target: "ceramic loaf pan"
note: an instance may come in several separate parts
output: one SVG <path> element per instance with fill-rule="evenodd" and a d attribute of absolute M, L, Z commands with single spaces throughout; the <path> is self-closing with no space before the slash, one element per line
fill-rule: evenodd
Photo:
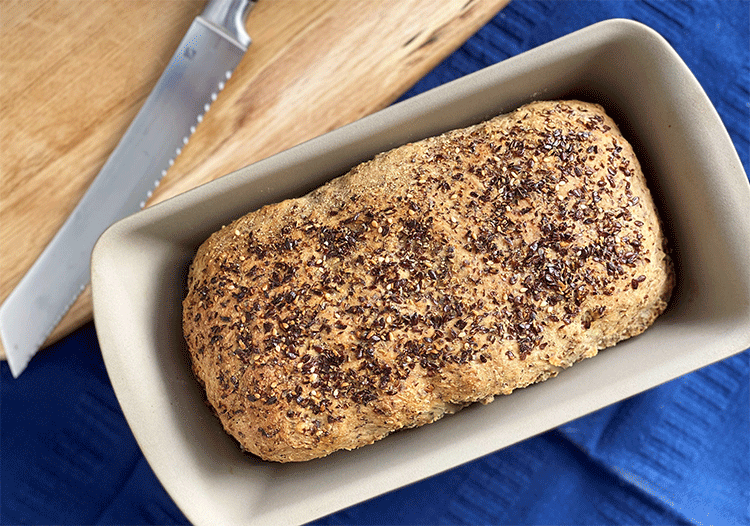
<path fill-rule="evenodd" d="M 93 253 L 92 274 L 95 321 L 106 366 L 123 411 L 152 469 L 185 515 L 195 524 L 248 524 L 301 523 L 487 454 L 749 348 L 750 344 L 750 225 L 745 218 L 750 206 L 750 186 L 729 137 L 711 103 L 691 73 L 663 38 L 644 26 L 631 21 L 613 20 L 595 25 L 445 85 L 143 211 L 114 225 L 102 236 Z M 243 453 L 203 402 L 203 393 L 192 375 L 181 328 L 181 308 L 187 270 L 198 246 L 214 231 L 238 217 L 265 204 L 303 194 L 378 153 L 415 140 L 485 120 L 533 100 L 577 98 L 602 104 L 634 147 L 648 179 L 674 249 L 678 283 L 670 307 L 649 330 L 561 373 L 557 378 L 501 398 L 486 406 L 473 406 L 433 424 L 395 434 L 371 446 L 300 464 L 265 463 Z"/>

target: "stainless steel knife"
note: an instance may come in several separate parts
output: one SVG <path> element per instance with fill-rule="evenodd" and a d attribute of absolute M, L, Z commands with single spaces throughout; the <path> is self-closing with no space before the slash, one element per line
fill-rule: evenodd
<path fill-rule="evenodd" d="M 211 0 L 192 24 L 159 80 L 134 120 L 75 209 L 37 260 L 0 307 L 0 334 L 12 375 L 17 378 L 90 280 L 90 256 L 97 239 L 113 223 L 141 209 L 201 121 L 250 45 L 250 38 L 245 29 L 246 16 L 257 0 Z"/>

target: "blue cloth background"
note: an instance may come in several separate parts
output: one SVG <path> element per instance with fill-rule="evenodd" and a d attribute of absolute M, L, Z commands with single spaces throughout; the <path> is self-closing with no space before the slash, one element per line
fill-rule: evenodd
<path fill-rule="evenodd" d="M 720 525 L 750 524 L 750 350 L 481 459 L 318 520 L 314 524 L 676 524 Z M 6 363 L 1 363 L 1 403 L 0 519 L 3 524 L 184 524 L 188 523 L 155 478 L 125 422 L 104 367 L 92 323 L 37 356 L 19 379 L 13 381 Z M 639 20 L 660 32 L 674 47 L 700 81 L 727 126 L 747 173 L 750 150 L 750 2 L 742 0 L 712 2 L 682 1 L 514 1 L 405 95 L 412 95 L 497 62 L 601 20 L 618 17 Z"/>

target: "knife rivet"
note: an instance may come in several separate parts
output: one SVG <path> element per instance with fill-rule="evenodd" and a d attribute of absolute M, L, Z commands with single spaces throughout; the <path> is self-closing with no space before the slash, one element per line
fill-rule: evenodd
<path fill-rule="evenodd" d="M 178 157 L 181 153 L 181 148 L 177 148 L 175 152 Z"/>
<path fill-rule="evenodd" d="M 210 108 L 210 104 L 206 103 L 204 106 L 204 111 L 207 112 L 208 112 Z"/>
<path fill-rule="evenodd" d="M 183 144 L 187 144 L 189 140 L 187 136 L 185 137 L 183 137 Z"/>
<path fill-rule="evenodd" d="M 225 74 L 226 79 L 228 80 L 230 79 L 232 75 L 232 71 L 227 71 Z"/>
<path fill-rule="evenodd" d="M 157 179 L 154 183 L 154 186 L 155 188 L 159 186 L 160 182 L 161 181 Z M 167 173 L 165 172 L 163 171 L 163 173 Z"/>
<path fill-rule="evenodd" d="M 147 198 L 151 198 L 153 194 L 153 193 L 150 189 L 147 193 Z"/>
<path fill-rule="evenodd" d="M 170 159 L 169 162 L 169 166 L 173 166 L 174 164 L 174 159 Z"/>
<path fill-rule="evenodd" d="M 197 121 L 198 123 L 202 122 L 203 118 L 203 115 L 198 115 L 197 117 Z"/>
<path fill-rule="evenodd" d="M 166 170 L 162 170 L 161 175 L 162 177 L 166 176 L 167 172 Z"/>
<path fill-rule="evenodd" d="M 195 133 L 196 129 L 196 127 L 195 126 L 191 126 L 190 131 L 191 134 Z"/>
<path fill-rule="evenodd" d="M 139 207 L 140 205 L 141 210 L 142 209 L 144 208 L 146 204 L 145 201 L 141 201 Z"/>
<path fill-rule="evenodd" d="M 212 101 L 216 101 L 217 99 L 217 92 L 216 94 L 215 92 L 211 94 L 211 99 Z"/>

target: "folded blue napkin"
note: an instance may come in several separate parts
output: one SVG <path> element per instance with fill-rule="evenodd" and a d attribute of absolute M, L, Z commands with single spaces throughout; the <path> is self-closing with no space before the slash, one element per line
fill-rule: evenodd
<path fill-rule="evenodd" d="M 316 520 L 312 524 L 686 524 L 709 525 L 750 524 L 750 350 L 550 431 L 449 471 Z M 6 363 L 0 365 L 0 523 L 5 524 L 182 524 L 189 523 L 158 482 L 129 430 L 106 374 L 92 323 L 40 354 L 19 379 L 13 381 Z M 743 0 L 713 1 L 537 1 L 515 0 L 405 95 L 404 99 L 607 18 L 629 18 L 643 23 L 662 33 L 696 75 L 727 127 L 747 173 L 750 160 L 750 2 Z"/>

